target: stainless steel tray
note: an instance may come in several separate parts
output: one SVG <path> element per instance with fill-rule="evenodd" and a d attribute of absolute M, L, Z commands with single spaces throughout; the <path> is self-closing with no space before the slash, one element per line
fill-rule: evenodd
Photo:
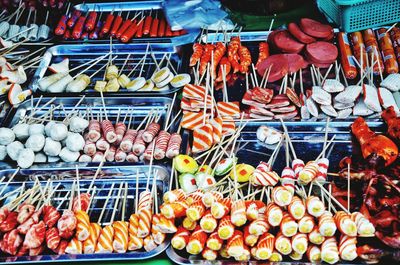
<path fill-rule="evenodd" d="M 172 102 L 171 98 L 163 97 L 140 98 L 138 97 L 106 97 L 105 101 L 108 118 L 114 123 L 119 111 L 120 113 L 120 122 L 128 112 L 127 124 L 132 110 L 133 114 L 132 123 L 135 129 L 151 110 L 158 110 L 161 116 L 159 122 L 163 129 L 168 107 Z M 72 111 L 81 98 L 77 97 L 69 97 L 57 98 L 43 97 L 40 101 L 40 105 L 35 113 L 34 117 L 39 117 L 48 112 L 52 106 L 57 106 L 62 104 L 64 108 L 60 108 L 54 111 L 53 119 L 63 120 L 68 112 Z M 15 109 L 11 109 L 3 122 L 3 126 L 11 128 L 25 117 L 30 115 L 31 112 L 36 105 L 40 98 L 35 98 L 32 100 L 28 100 L 22 103 Z M 100 112 L 104 113 L 102 102 L 100 97 L 85 97 L 74 112 L 84 114 L 90 106 L 95 118 Z M 91 165 L 97 165 L 94 163 L 73 163 L 55 162 L 57 163 L 35 164 L 31 167 L 53 167 L 57 165 L 69 166 L 78 164 L 82 166 Z M 10 168 L 16 164 L 13 160 L 8 162 L 0 162 L 0 168 Z M 106 162 L 105 165 L 127 165 L 131 163 L 125 162 L 119 163 L 115 162 Z M 172 130 L 176 130 L 180 119 L 177 119 L 171 127 Z M 176 115 L 177 111 L 176 105 L 172 110 L 171 119 Z M 161 161 L 157 163 L 169 164 L 169 161 Z M 43 107 L 48 101 L 52 101 L 50 105 Z"/>
<path fill-rule="evenodd" d="M 70 69 L 106 54 L 111 50 L 109 44 L 104 44 L 72 45 L 60 45 L 49 48 L 44 55 L 40 64 L 33 77 L 29 86 L 32 90 L 38 93 L 42 93 L 38 88 L 38 82 L 41 78 L 51 74 L 47 67 L 52 63 L 56 63 L 61 61 L 65 58 L 69 58 L 70 64 Z M 179 48 L 170 44 L 164 43 L 156 43 L 149 46 L 149 50 L 143 70 L 142 76 L 149 80 L 156 67 L 154 61 L 150 55 L 150 50 L 159 63 L 165 54 L 171 55 L 170 61 L 178 73 L 186 72 L 182 59 Z M 112 49 L 113 57 L 118 56 L 113 62 L 120 69 L 124 63 L 127 56 L 131 54 L 130 58 L 125 67 L 123 73 L 128 74 L 145 55 L 147 47 L 147 43 L 131 43 L 129 44 L 113 44 Z M 171 87 L 169 91 L 153 92 L 155 91 L 145 92 L 130 92 L 123 88 L 119 92 L 111 93 L 104 93 L 107 97 L 111 95 L 150 96 L 170 95 L 180 89 Z M 72 96 L 79 94 L 100 94 L 93 89 L 95 81 L 100 79 L 103 80 L 104 70 L 93 77 L 91 83 L 88 88 L 81 93 L 69 93 L 49 94 L 47 95 Z M 89 76 L 102 67 L 107 61 L 106 59 L 89 69 L 86 73 Z M 137 67 L 131 78 L 138 76 L 141 67 Z M 83 67 L 75 72 L 69 73 L 73 76 L 86 67 Z"/>
<path fill-rule="evenodd" d="M 94 187 L 96 187 L 96 194 L 92 203 L 93 207 L 89 210 L 89 215 L 92 220 L 96 221 L 103 207 L 111 185 L 114 184 L 114 192 L 108 202 L 102 224 L 105 225 L 109 224 L 117 195 L 117 189 L 121 183 L 128 183 L 127 207 L 124 219 L 128 220 L 130 215 L 134 210 L 134 203 L 136 191 L 136 174 L 139 173 L 139 192 L 145 189 L 147 179 L 149 171 L 148 166 L 133 166 L 111 167 L 106 166 L 102 170 L 99 176 L 94 183 Z M 66 262 L 106 261 L 141 260 L 151 258 L 164 252 L 170 243 L 168 238 L 165 242 L 150 252 L 143 250 L 118 254 L 119 253 L 106 254 L 56 255 L 49 252 L 39 256 L 8 257 L 4 256 L 0 257 L 0 264 L 11 263 Z M 52 205 L 56 207 L 61 203 L 60 210 L 68 208 L 67 200 L 63 201 L 63 198 L 67 197 L 72 185 L 73 180 L 76 179 L 74 167 L 61 167 L 57 168 L 21 170 L 16 176 L 14 181 L 9 184 L 4 194 L 21 186 L 23 181 L 25 181 L 25 187 L 31 187 L 36 176 L 41 180 L 52 179 L 53 187 L 60 185 L 52 200 Z M 169 169 L 164 167 L 157 166 L 153 166 L 152 173 L 155 172 L 157 179 L 156 179 L 158 206 L 161 202 L 162 194 L 168 190 L 169 180 Z M 80 186 L 81 192 L 85 192 L 90 185 L 93 176 L 97 168 L 95 167 L 81 167 L 79 171 L 81 175 Z M 0 177 L 9 177 L 14 173 L 15 169 L 9 169 L 0 171 Z M 18 192 L 3 201 L 1 205 L 5 204 L 9 201 L 16 197 Z M 115 220 L 121 220 L 121 211 L 116 212 Z M 41 181 L 44 187 L 47 181 Z M 151 176 L 150 190 L 153 183 Z M 1 190 L 5 182 L 0 185 Z"/>
<path fill-rule="evenodd" d="M 139 0 L 137 1 L 121 1 L 109 2 L 105 1 L 99 4 L 98 1 L 94 1 L 91 3 L 86 3 L 75 5 L 73 8 L 83 12 L 92 11 L 98 11 L 103 12 L 103 18 L 104 20 L 108 13 L 114 11 L 115 14 L 121 11 L 122 17 L 125 18 L 128 11 L 131 11 L 131 18 L 133 14 L 132 10 L 133 11 L 147 11 L 151 10 L 159 12 L 162 12 L 164 1 L 162 0 L 153 0 L 147 1 Z M 175 45 L 181 45 L 189 43 L 193 43 L 196 38 L 199 34 L 201 30 L 190 30 L 185 34 L 180 36 L 166 37 L 153 37 L 133 38 L 131 42 L 143 42 L 162 43 L 171 43 Z M 84 43 L 108 43 L 110 40 L 85 40 Z M 82 40 L 61 40 L 61 42 L 66 43 L 82 43 Z M 117 43 L 120 41 L 116 40 L 113 42 Z"/>

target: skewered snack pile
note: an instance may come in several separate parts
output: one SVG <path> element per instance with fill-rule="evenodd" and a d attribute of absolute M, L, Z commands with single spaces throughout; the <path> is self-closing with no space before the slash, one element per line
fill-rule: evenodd
<path fill-rule="evenodd" d="M 124 43 L 130 42 L 132 39 L 147 38 L 156 38 L 180 36 L 186 34 L 185 30 L 172 31 L 165 17 L 162 16 L 162 12 L 156 10 L 135 12 L 135 13 L 129 11 L 124 14 L 120 10 L 118 13 L 113 10 L 112 12 L 103 12 L 100 7 L 100 13 L 95 10 L 85 12 L 75 9 L 71 10 L 67 10 L 66 14 L 61 17 L 55 30 L 55 35 L 61 36 L 65 40 L 107 40 L 111 38 L 117 39 Z"/>

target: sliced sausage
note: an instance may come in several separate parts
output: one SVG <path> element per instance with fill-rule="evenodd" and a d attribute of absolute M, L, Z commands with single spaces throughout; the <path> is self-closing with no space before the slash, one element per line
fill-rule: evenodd
<path fill-rule="evenodd" d="M 316 39 L 304 33 L 296 23 L 289 23 L 288 28 L 289 32 L 299 41 L 305 44 L 309 44 L 315 42 L 316 40 Z"/>
<path fill-rule="evenodd" d="M 300 53 L 303 49 L 305 45 L 301 43 L 296 40 L 290 35 L 288 31 L 281 31 L 275 34 L 274 33 L 272 40 L 275 45 L 280 51 L 288 53 Z"/>
<path fill-rule="evenodd" d="M 300 27 L 302 31 L 311 36 L 317 38 L 322 38 L 320 39 L 328 38 L 332 33 L 333 29 L 331 26 L 324 24 L 321 23 L 312 19 L 306 18 L 302 18 L 300 21 Z"/>
<path fill-rule="evenodd" d="M 289 66 L 289 68 L 288 69 L 290 73 L 294 73 L 298 71 L 307 67 L 308 65 L 308 64 L 301 55 L 297 54 L 282 54 L 287 58 Z"/>
<path fill-rule="evenodd" d="M 273 55 L 262 61 L 260 63 L 257 68 L 257 71 L 260 76 L 264 76 L 265 71 L 269 71 L 268 70 L 270 66 L 271 68 L 270 74 L 268 80 L 270 82 L 274 82 L 281 79 L 282 78 L 288 73 L 289 68 L 289 64 L 287 59 L 284 55 L 280 54 L 276 54 L 278 55 Z"/>
<path fill-rule="evenodd" d="M 314 62 L 324 64 L 328 64 L 333 62 L 337 59 L 338 55 L 338 50 L 336 46 L 328 42 L 320 41 L 314 43 L 306 45 L 306 51 L 305 53 L 308 58 Z"/>

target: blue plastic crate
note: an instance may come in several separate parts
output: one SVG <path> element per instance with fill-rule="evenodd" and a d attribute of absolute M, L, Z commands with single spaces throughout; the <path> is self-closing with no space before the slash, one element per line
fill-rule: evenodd
<path fill-rule="evenodd" d="M 329 21 L 336 23 L 340 28 L 346 32 L 353 32 L 370 28 L 372 28 L 397 22 L 400 22 L 400 0 L 317 0 L 318 9 L 325 15 Z"/>

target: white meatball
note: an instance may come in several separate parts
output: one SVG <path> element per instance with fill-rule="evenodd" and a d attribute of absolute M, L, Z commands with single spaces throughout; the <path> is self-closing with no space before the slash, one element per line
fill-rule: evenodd
<path fill-rule="evenodd" d="M 55 141 L 48 137 L 47 139 L 46 137 L 44 148 L 43 150 L 46 155 L 50 157 L 51 156 L 58 156 L 61 150 L 61 143 L 57 141 Z"/>
<path fill-rule="evenodd" d="M 62 139 L 61 144 L 64 148 L 66 146 L 66 142 L 69 136 L 75 133 L 71 132 L 68 132 L 67 135 L 67 136 L 63 141 Z"/>
<path fill-rule="evenodd" d="M 24 147 L 32 149 L 34 152 L 38 152 L 42 150 L 45 144 L 45 136 L 42 134 L 33 134 L 35 135 L 31 135 L 27 140 Z"/>
<path fill-rule="evenodd" d="M 76 117 L 71 118 L 69 126 L 70 131 L 73 132 L 79 133 L 84 131 L 88 126 L 89 125 L 89 121 L 80 117 L 74 116 Z"/>
<path fill-rule="evenodd" d="M 48 156 L 48 162 L 50 163 L 54 163 L 59 161 L 60 159 L 60 157 L 58 156 Z"/>
<path fill-rule="evenodd" d="M 8 145 L 14 141 L 15 139 L 15 135 L 13 131 L 14 130 L 12 130 L 8 128 L 0 128 L 0 145 Z"/>
<path fill-rule="evenodd" d="M 7 147 L 3 145 L 0 145 L 0 161 L 4 160 L 7 155 Z"/>
<path fill-rule="evenodd" d="M 13 131 L 17 139 L 21 141 L 26 140 L 29 136 L 29 125 L 24 123 L 19 123 L 21 124 L 17 124 L 13 127 Z"/>
<path fill-rule="evenodd" d="M 45 128 L 43 124 L 31 124 L 29 127 L 29 133 L 30 135 L 39 134 L 44 134 L 44 128 Z"/>
<path fill-rule="evenodd" d="M 79 162 L 92 162 L 92 158 L 89 156 L 85 154 L 82 154 L 79 158 Z"/>
<path fill-rule="evenodd" d="M 68 133 L 68 129 L 67 126 L 61 123 L 55 123 L 51 128 L 50 136 L 53 140 L 57 141 L 61 141 L 65 139 L 66 138 Z"/>
<path fill-rule="evenodd" d="M 66 140 L 66 146 L 70 151 L 77 152 L 83 150 L 83 149 L 85 145 L 85 141 L 82 135 L 81 135 L 77 133 L 72 133 L 70 134 L 69 134 Z"/>
<path fill-rule="evenodd" d="M 61 151 L 59 155 L 61 159 L 65 162 L 73 162 L 77 161 L 80 155 L 80 153 L 78 152 L 74 152 L 70 151 L 67 147 L 64 147 Z"/>
<path fill-rule="evenodd" d="M 53 122 L 55 121 L 51 121 L 47 123 L 45 127 L 45 132 L 46 136 L 50 137 L 51 130 L 53 125 L 57 123 Z"/>
<path fill-rule="evenodd" d="M 7 153 L 10 158 L 16 162 L 19 156 L 20 150 L 21 152 L 24 148 L 24 146 L 21 142 L 17 141 L 15 141 L 7 145 Z"/>
<path fill-rule="evenodd" d="M 35 154 L 35 158 L 34 163 L 46 163 L 47 161 L 47 157 L 43 152 L 39 152 Z"/>
<path fill-rule="evenodd" d="M 32 149 L 27 148 L 22 150 L 21 150 L 17 160 L 18 166 L 22 168 L 28 168 L 33 165 L 35 158 L 35 154 Z"/>

